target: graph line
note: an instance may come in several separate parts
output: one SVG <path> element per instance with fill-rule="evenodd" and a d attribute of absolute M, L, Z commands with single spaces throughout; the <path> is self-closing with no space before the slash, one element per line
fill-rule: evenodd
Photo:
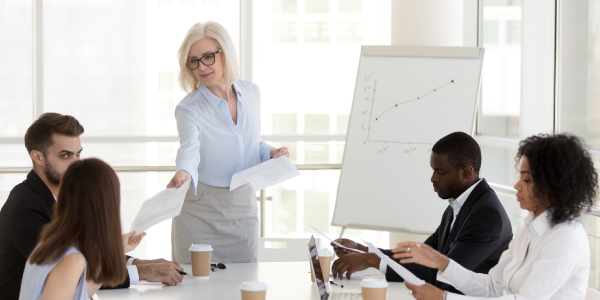
<path fill-rule="evenodd" d="M 452 79 L 451 81 L 443 85 L 436 88 L 421 96 L 414 99 L 399 102 L 387 109 L 377 117 L 376 116 L 375 121 L 378 121 L 378 119 L 391 110 L 397 107 L 400 105 L 419 100 L 421 100 L 427 96 L 437 91 L 438 90 L 443 88 L 455 82 Z"/>
<path fill-rule="evenodd" d="M 372 116 L 373 108 L 375 99 L 375 95 L 377 80 L 374 80 L 374 87 L 373 91 L 372 106 L 370 112 L 369 122 L 368 129 L 368 133 L 367 140 L 369 140 L 370 132 L 370 128 Z M 374 74 L 373 72 L 371 75 Z"/>

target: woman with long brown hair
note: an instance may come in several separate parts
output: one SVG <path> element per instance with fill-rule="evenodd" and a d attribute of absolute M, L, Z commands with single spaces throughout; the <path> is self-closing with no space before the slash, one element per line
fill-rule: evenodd
<path fill-rule="evenodd" d="M 124 253 L 133 250 L 139 243 L 144 234 L 134 237 L 135 232 L 121 235 L 120 212 L 120 183 L 114 171 L 108 164 L 98 159 L 93 158 L 73 162 L 63 175 L 52 221 L 42 231 L 39 244 L 30 256 L 25 269 L 19 299 L 89 299 L 101 285 L 114 286 L 124 281 L 127 272 Z"/>

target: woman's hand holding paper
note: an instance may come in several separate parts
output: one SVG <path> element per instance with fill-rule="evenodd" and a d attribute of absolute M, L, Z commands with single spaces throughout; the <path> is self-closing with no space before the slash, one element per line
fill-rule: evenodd
<path fill-rule="evenodd" d="M 443 291 L 436 287 L 428 283 L 421 285 L 414 285 L 409 283 L 405 281 L 406 287 L 410 290 L 413 297 L 418 300 L 435 300 L 442 299 Z"/>
<path fill-rule="evenodd" d="M 127 253 L 134 250 L 141 242 L 146 233 L 144 232 L 136 236 L 135 233 L 136 235 L 135 229 L 134 231 L 122 235 L 123 242 L 124 252 Z"/>

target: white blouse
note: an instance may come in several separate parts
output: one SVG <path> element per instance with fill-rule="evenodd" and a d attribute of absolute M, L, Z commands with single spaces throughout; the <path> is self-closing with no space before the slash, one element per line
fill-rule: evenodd
<path fill-rule="evenodd" d="M 535 299 L 562 300 L 584 300 L 588 284 L 590 265 L 590 254 L 588 238 L 582 225 L 578 221 L 564 222 L 551 227 L 547 218 L 549 212 L 544 212 L 534 219 L 533 212 L 528 216 L 507 249 L 502 255 L 497 265 L 490 270 L 488 274 L 478 274 L 464 268 L 457 263 L 451 260 L 444 272 L 438 272 L 438 280 L 451 284 L 466 295 L 448 294 L 447 300 L 472 299 L 524 299 L 531 300 Z"/>

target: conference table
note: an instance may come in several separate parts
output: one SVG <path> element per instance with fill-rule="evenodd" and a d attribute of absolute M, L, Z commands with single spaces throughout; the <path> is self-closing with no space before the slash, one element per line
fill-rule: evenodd
<path fill-rule="evenodd" d="M 316 284 L 312 282 L 309 270 L 309 262 L 268 262 L 227 264 L 225 270 L 220 269 L 216 272 L 211 272 L 208 279 L 196 278 L 191 275 L 191 265 L 181 265 L 189 275 L 185 276 L 182 283 L 175 286 L 164 286 L 159 283 L 150 283 L 142 282 L 127 289 L 101 290 L 97 292 L 97 297 L 101 300 L 126 300 L 185 299 L 241 299 L 241 294 L 239 286 L 242 281 L 262 281 L 268 286 L 266 299 L 282 299 L 291 300 L 310 299 L 319 300 Z M 349 280 L 336 278 L 335 282 L 345 286 L 343 287 L 327 284 L 329 292 L 361 292 L 360 281 L 367 276 L 359 276 Z M 396 282 L 389 282 L 388 293 L 388 299 L 395 300 L 405 300 L 414 299 L 410 294 L 404 283 Z M 369 277 L 384 277 L 382 274 L 368 276 Z"/>

